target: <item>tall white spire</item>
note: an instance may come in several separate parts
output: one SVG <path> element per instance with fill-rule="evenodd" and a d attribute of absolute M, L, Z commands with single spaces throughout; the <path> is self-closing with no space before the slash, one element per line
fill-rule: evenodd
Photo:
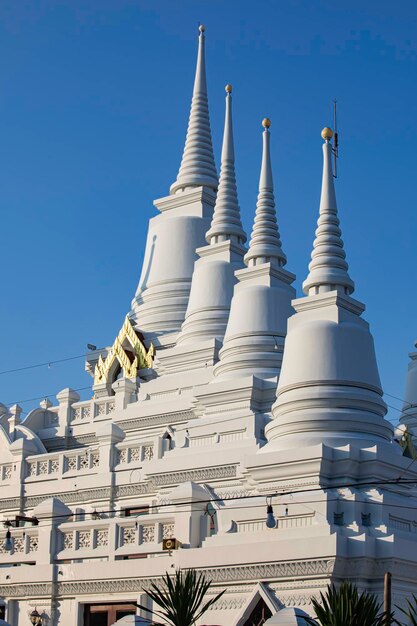
<path fill-rule="evenodd" d="M 246 241 L 246 235 L 242 227 L 238 202 L 235 173 L 231 100 L 232 85 L 226 85 L 226 109 L 222 153 L 221 174 L 212 223 L 206 234 L 207 245 L 196 250 L 199 257 L 195 264 L 189 300 L 185 318 L 177 344 L 216 339 L 222 340 L 226 329 L 235 281 L 235 270 L 242 268 L 245 249 L 242 244 Z"/>
<path fill-rule="evenodd" d="M 226 85 L 226 100 L 225 121 L 221 160 L 221 170 L 220 179 L 215 208 L 212 222 L 209 230 L 206 235 L 206 239 L 208 243 L 212 244 L 227 240 L 231 240 L 241 244 L 246 241 L 246 235 L 242 227 L 240 212 L 238 201 L 236 182 L 232 116 L 232 85 Z"/>
<path fill-rule="evenodd" d="M 170 187 L 170 193 L 174 194 L 179 190 L 183 190 L 187 188 L 204 186 L 216 190 L 218 186 L 218 178 L 214 160 L 209 115 L 206 78 L 205 59 L 205 28 L 202 24 L 200 28 L 196 73 L 187 133 L 184 151 L 176 182 Z"/>
<path fill-rule="evenodd" d="M 320 215 L 317 223 L 316 238 L 314 242 L 309 267 L 309 274 L 303 285 L 303 290 L 306 295 L 310 295 L 335 290 L 341 293 L 350 294 L 354 292 L 354 284 L 348 273 L 348 266 L 340 231 L 332 167 L 332 145 L 330 141 L 333 135 L 332 129 L 324 128 L 321 135 L 325 141 L 323 145 L 323 174 L 320 207 Z"/>
<path fill-rule="evenodd" d="M 368 323 L 360 316 L 366 307 L 350 296 L 354 286 L 348 275 L 336 206 L 331 164 L 332 148 L 329 142 L 333 132 L 327 128 L 321 133 L 324 140 L 324 165 L 320 214 L 310 269 L 310 274 L 304 284 L 306 297 L 291 301 L 296 313 L 289 319 L 283 359 L 277 390 L 277 399 L 272 409 L 273 420 L 266 426 L 265 432 L 269 443 L 265 448 L 284 449 L 320 444 L 337 446 L 349 444 L 365 447 L 392 441 L 392 426 L 384 419 L 387 409 L 383 399 L 373 340 Z"/>
<path fill-rule="evenodd" d="M 214 369 L 214 375 L 219 379 L 247 376 L 256 376 L 263 379 L 277 379 L 281 366 L 288 318 L 293 312 L 291 301 L 295 295 L 295 291 L 291 284 L 296 277 L 281 266 L 287 261 L 281 247 L 276 218 L 269 145 L 270 137 L 269 129 L 270 121 L 264 118 L 263 149 L 257 208 L 250 249 L 244 258 L 248 266 L 235 272 L 237 280 L 234 291 L 224 342 L 219 354 L 220 358 Z"/>
<path fill-rule="evenodd" d="M 263 137 L 263 149 L 259 188 L 255 217 L 249 248 L 244 260 L 248 266 L 256 265 L 262 263 L 269 262 L 273 265 L 284 266 L 287 260 L 282 248 L 276 215 L 270 152 L 270 134 L 269 130 L 271 123 L 269 119 L 265 118 L 262 123 L 264 128 Z"/>

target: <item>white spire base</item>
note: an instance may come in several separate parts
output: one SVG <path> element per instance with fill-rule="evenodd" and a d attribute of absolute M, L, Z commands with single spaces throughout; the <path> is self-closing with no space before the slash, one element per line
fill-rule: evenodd
<path fill-rule="evenodd" d="M 294 312 L 290 303 L 296 293 L 291 284 L 296 277 L 291 273 L 270 263 L 266 263 L 236 271 L 238 282 L 235 287 L 230 314 L 223 346 L 220 352 L 220 360 L 215 367 L 214 372 L 215 376 L 222 379 L 252 375 L 265 379 L 278 377 L 281 367 L 288 317 Z"/>
<path fill-rule="evenodd" d="M 196 251 L 200 257 L 195 265 L 190 296 L 185 319 L 176 345 L 186 344 L 213 339 L 222 340 L 226 329 L 235 281 L 235 270 L 242 268 L 245 248 L 229 241 L 204 246 Z"/>
<path fill-rule="evenodd" d="M 279 450 L 323 443 L 335 446 L 344 445 L 354 440 L 356 445 L 365 446 L 391 440 L 393 433 L 392 427 L 384 418 L 387 409 L 383 400 L 373 341 L 367 322 L 359 317 L 364 308 L 362 304 L 350 297 L 335 291 L 296 300 L 292 303 L 297 313 L 289 319 L 284 357 L 277 392 L 277 400 L 272 409 L 273 419 L 266 428 L 268 446 Z"/>
<path fill-rule="evenodd" d="M 132 305 L 131 315 L 135 323 L 147 340 L 151 340 L 156 346 L 173 344 L 184 320 L 191 286 L 191 282 L 197 248 L 205 243 L 205 233 L 211 222 L 216 195 L 211 190 L 201 187 L 157 200 L 153 203 L 162 213 L 150 220 L 141 278 Z"/>

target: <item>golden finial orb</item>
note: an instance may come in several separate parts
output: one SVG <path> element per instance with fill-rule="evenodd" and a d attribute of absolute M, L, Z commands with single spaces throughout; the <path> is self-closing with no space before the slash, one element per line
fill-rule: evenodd
<path fill-rule="evenodd" d="M 231 93 L 232 91 L 232 86 L 231 84 L 227 84 L 225 87 L 226 94 L 227 93 Z"/>
<path fill-rule="evenodd" d="M 199 26 L 199 31 L 200 33 L 204 33 L 205 31 L 205 25 L 201 24 Z"/>
<path fill-rule="evenodd" d="M 262 126 L 266 129 L 269 129 L 271 125 L 271 120 L 268 118 L 264 118 L 262 122 Z"/>
<path fill-rule="evenodd" d="M 322 138 L 326 141 L 330 140 L 333 136 L 333 132 L 331 128 L 327 127 L 326 127 L 322 130 L 321 134 Z"/>

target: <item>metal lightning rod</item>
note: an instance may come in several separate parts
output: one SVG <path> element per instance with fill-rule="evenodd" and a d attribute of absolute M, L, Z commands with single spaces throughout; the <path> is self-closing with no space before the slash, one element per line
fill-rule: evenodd
<path fill-rule="evenodd" d="M 333 173 L 334 178 L 337 178 L 337 161 L 339 154 L 339 149 L 338 151 L 339 145 L 338 141 L 337 120 L 337 100 L 335 99 L 333 104 L 334 122 L 334 143 L 332 151 L 333 151 L 334 165 L 334 175 Z"/>

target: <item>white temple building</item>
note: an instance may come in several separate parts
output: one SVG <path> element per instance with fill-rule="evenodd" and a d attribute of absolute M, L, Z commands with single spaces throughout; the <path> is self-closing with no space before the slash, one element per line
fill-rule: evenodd
<path fill-rule="evenodd" d="M 355 282 L 349 274 L 337 209 L 332 166 L 332 130 L 322 130 L 323 172 L 318 223 L 302 297 L 297 298 L 277 222 L 270 151 L 270 120 L 263 120 L 259 143 L 260 181 L 251 237 L 242 229 L 236 181 L 232 113 L 232 86 L 226 85 L 225 121 L 219 178 L 212 148 L 205 68 L 205 32 L 200 26 L 196 74 L 185 146 L 178 175 L 167 196 L 154 201 L 157 213 L 150 221 L 142 272 L 132 306 L 110 348 L 88 353 L 86 366 L 93 379 L 91 397 L 84 401 L 69 387 L 56 394 L 56 405 L 46 399 L 23 420 L 21 407 L 0 405 L 0 520 L 11 524 L 0 531 L 0 618 L 12 626 L 28 624 L 33 610 L 47 626 L 109 626 L 124 618 L 121 623 L 143 623 L 148 614 L 136 609 L 135 602 L 148 605 L 144 589 L 174 568 L 196 568 L 213 581 L 211 592 L 227 591 L 199 623 L 220 626 L 302 625 L 304 613 L 312 614 L 311 597 L 346 578 L 381 596 L 385 571 L 393 573 L 393 603 L 402 605 L 417 585 L 417 462 L 413 464 L 412 434 L 417 431 L 417 351 L 411 355 L 399 442 L 387 419 L 371 330 L 363 315 L 366 306 L 354 298 Z"/>

